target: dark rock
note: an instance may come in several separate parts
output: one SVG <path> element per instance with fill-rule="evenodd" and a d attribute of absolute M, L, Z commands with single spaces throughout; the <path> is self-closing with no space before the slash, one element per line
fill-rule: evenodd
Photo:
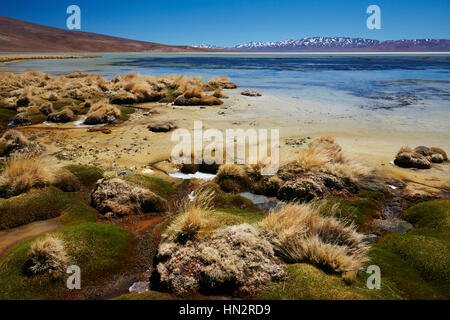
<path fill-rule="evenodd" d="M 248 96 L 261 96 L 261 93 L 255 90 L 245 90 L 241 92 L 241 95 Z"/>
<path fill-rule="evenodd" d="M 400 151 L 397 155 L 394 161 L 394 164 L 400 167 L 407 168 L 428 169 L 432 166 L 430 162 L 426 157 L 419 153 L 411 151 Z"/>
<path fill-rule="evenodd" d="M 151 191 L 143 188 L 131 186 L 121 179 L 117 178 L 111 179 L 100 179 L 96 184 L 94 190 L 91 194 L 91 205 L 107 218 L 128 216 L 131 215 L 138 215 L 143 213 L 158 212 L 164 212 L 167 208 L 166 201 Z"/>
<path fill-rule="evenodd" d="M 244 192 L 239 194 L 239 195 L 248 199 L 260 210 L 264 211 L 268 211 L 277 208 L 282 205 L 283 205 L 283 202 L 279 201 L 277 198 L 273 197 L 268 197 L 263 195 L 259 195 L 248 192 Z"/>
<path fill-rule="evenodd" d="M 165 122 L 155 122 L 148 125 L 148 129 L 153 132 L 168 132 L 176 128 L 176 126 L 171 122 L 167 121 Z"/>
<path fill-rule="evenodd" d="M 406 221 L 399 219 L 374 219 L 372 222 L 372 227 L 384 234 L 385 233 L 391 232 L 396 233 L 406 233 L 409 231 L 414 229 L 413 225 L 410 223 Z"/>
<path fill-rule="evenodd" d="M 362 240 L 363 242 L 372 243 L 376 243 L 379 237 L 378 235 L 374 234 L 366 234 Z"/>

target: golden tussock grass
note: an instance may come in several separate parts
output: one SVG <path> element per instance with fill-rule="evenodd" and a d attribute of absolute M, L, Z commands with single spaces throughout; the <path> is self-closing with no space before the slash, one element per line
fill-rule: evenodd
<path fill-rule="evenodd" d="M 201 88 L 199 87 L 193 87 L 186 89 L 183 94 L 187 98 L 194 98 L 192 97 L 200 98 L 202 97 L 202 93 L 203 93 Z"/>
<path fill-rule="evenodd" d="M 163 242 L 175 242 L 184 243 L 190 240 L 203 239 L 208 238 L 213 235 L 215 230 L 222 227 L 236 224 L 242 222 L 239 218 L 220 212 L 212 210 L 213 204 L 218 191 L 211 187 L 204 187 L 195 191 L 193 200 L 186 198 L 179 202 L 177 206 L 179 214 L 175 217 L 173 221 L 162 235 Z"/>
<path fill-rule="evenodd" d="M 109 104 L 109 102 L 108 101 L 104 99 L 97 102 L 93 104 L 92 105 L 89 110 L 87 115 L 90 116 L 94 114 L 98 115 L 99 117 L 103 117 L 107 115 L 111 114 L 118 118 L 120 117 L 120 110 L 116 106 Z"/>
<path fill-rule="evenodd" d="M 362 188 L 373 189 L 382 189 L 380 175 L 375 168 L 370 167 L 362 162 L 351 158 L 343 152 L 341 146 L 335 142 L 333 137 L 324 137 L 314 140 L 309 144 L 307 148 L 299 151 L 296 161 L 297 165 L 307 171 L 327 172 L 342 178 L 347 178 Z"/>
<path fill-rule="evenodd" d="M 219 167 L 217 174 L 215 178 L 215 182 L 220 186 L 223 191 L 228 192 L 236 193 L 244 191 L 248 188 L 249 180 L 245 167 L 241 165 L 231 164 L 224 164 Z"/>
<path fill-rule="evenodd" d="M 307 262 L 323 266 L 343 275 L 345 279 L 350 280 L 354 278 L 358 271 L 362 269 L 368 260 L 367 253 L 369 248 L 362 242 L 363 236 L 357 232 L 355 226 L 339 220 L 332 216 L 320 216 L 320 207 L 309 204 L 288 204 L 279 210 L 270 212 L 268 216 L 258 224 L 260 229 L 274 247 L 275 252 L 288 263 Z"/>
<path fill-rule="evenodd" d="M 212 96 L 216 97 L 217 98 L 227 98 L 229 97 L 224 94 L 223 93 L 222 88 L 217 88 L 214 92 Z"/>
<path fill-rule="evenodd" d="M 0 155 L 4 156 L 7 155 L 12 152 L 25 147 L 29 144 L 29 140 L 19 131 L 13 129 L 9 129 L 11 130 L 6 131 L 0 139 Z"/>
<path fill-rule="evenodd" d="M 215 191 L 211 189 L 206 188 L 197 193 L 192 201 L 189 198 L 185 198 L 178 203 L 177 207 L 179 214 L 162 235 L 163 241 L 169 241 L 184 242 L 206 236 L 214 227 L 211 218 L 211 211 L 208 211 L 212 206 L 215 196 Z"/>
<path fill-rule="evenodd" d="M 408 146 L 402 146 L 399 150 L 397 154 L 405 152 L 412 152 L 410 153 L 415 152 Z"/>
<path fill-rule="evenodd" d="M 208 106 L 216 105 L 220 105 L 224 103 L 219 99 L 217 97 L 211 96 L 202 96 L 201 100 L 201 104 L 204 105 L 210 105 Z"/>
<path fill-rule="evenodd" d="M 131 104 L 139 102 L 148 102 L 159 101 L 168 97 L 168 102 L 179 96 L 183 95 L 188 99 L 195 99 L 188 105 L 195 105 L 194 102 L 204 105 L 218 105 L 223 102 L 217 97 L 203 95 L 203 90 L 210 87 L 210 82 L 204 82 L 201 78 L 173 75 L 158 77 L 141 75 L 133 73 L 122 76 L 118 75 L 111 80 L 107 80 L 98 74 L 84 74 L 74 73 L 66 75 L 54 76 L 39 72 L 28 72 L 24 74 L 16 74 L 1 72 L 0 77 L 0 92 L 7 92 L 1 104 L 8 104 L 11 108 L 26 107 L 31 104 L 38 106 L 47 101 L 57 101 L 70 98 L 83 102 L 89 99 L 97 100 L 106 98 L 114 100 L 114 96 L 122 92 L 132 93 L 137 99 L 126 97 L 124 103 Z M 227 78 L 212 81 L 217 85 L 209 91 L 232 85 Z M 215 95 L 222 96 L 219 89 Z M 118 101 L 125 99 L 117 97 Z"/>
<path fill-rule="evenodd" d="M 13 155 L 6 161 L 4 170 L 0 178 L 0 191 L 3 195 L 8 197 L 17 195 L 27 191 L 32 188 L 41 188 L 53 182 L 54 178 L 54 171 L 48 160 L 46 160 L 41 157 L 33 157 L 18 155 Z"/>
<path fill-rule="evenodd" d="M 235 164 L 224 164 L 219 167 L 219 169 L 217 174 L 217 178 L 220 180 L 223 177 L 235 177 L 241 179 L 245 179 L 247 178 L 247 174 L 245 169 L 243 166 Z"/>
<path fill-rule="evenodd" d="M 28 252 L 27 268 L 30 273 L 35 274 L 48 274 L 55 278 L 61 277 L 65 272 L 66 267 L 69 261 L 69 259 L 65 249 L 63 238 L 55 235 L 47 235 L 46 237 L 36 240 L 31 244 L 29 254 Z"/>

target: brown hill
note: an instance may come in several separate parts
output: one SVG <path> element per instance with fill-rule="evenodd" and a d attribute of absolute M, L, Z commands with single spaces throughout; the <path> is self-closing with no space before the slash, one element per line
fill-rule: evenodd
<path fill-rule="evenodd" d="M 79 31 L 73 31 L 31 23 L 3 16 L 0 16 L 0 52 L 175 52 L 220 51 L 218 50 L 204 49 L 187 46 L 173 46 L 156 43 L 126 39 L 111 36 Z"/>

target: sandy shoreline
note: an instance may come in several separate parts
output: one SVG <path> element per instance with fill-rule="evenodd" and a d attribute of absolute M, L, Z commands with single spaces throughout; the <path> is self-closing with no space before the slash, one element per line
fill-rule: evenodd
<path fill-rule="evenodd" d="M 223 90 L 229 97 L 221 107 L 176 107 L 169 104 L 153 103 L 140 104 L 128 121 L 116 126 L 108 126 L 112 131 L 111 135 L 98 132 L 87 132 L 87 128 L 77 128 L 71 124 L 46 126 L 42 124 L 21 128 L 28 136 L 37 135 L 38 140 L 46 145 L 48 155 L 56 155 L 65 162 L 96 165 L 108 171 L 135 171 L 140 172 L 152 163 L 170 158 L 171 149 L 177 144 L 170 141 L 172 133 L 156 133 L 148 131 L 147 126 L 154 121 L 172 121 L 179 127 L 192 131 L 195 119 L 203 122 L 203 130 L 213 128 L 221 130 L 232 129 L 263 128 L 267 129 L 278 128 L 280 133 L 280 162 L 285 163 L 291 161 L 300 148 L 305 146 L 312 139 L 322 136 L 333 136 L 348 154 L 363 160 L 384 172 L 389 177 L 396 177 L 418 182 L 423 185 L 446 187 L 450 186 L 450 169 L 447 164 L 437 165 L 429 170 L 414 170 L 400 168 L 390 164 L 399 148 L 406 145 L 413 147 L 420 145 L 437 146 L 450 151 L 450 132 L 440 130 L 432 130 L 432 126 L 402 125 L 411 121 L 411 117 L 405 112 L 391 116 L 380 115 L 374 110 L 340 109 L 309 101 L 266 95 L 259 97 L 248 97 L 240 95 L 241 90 Z M 289 142 L 303 139 L 304 143 L 292 146 Z M 441 124 L 445 127 L 448 122 L 444 117 Z M 155 171 L 154 175 L 161 175 L 161 172 Z"/>

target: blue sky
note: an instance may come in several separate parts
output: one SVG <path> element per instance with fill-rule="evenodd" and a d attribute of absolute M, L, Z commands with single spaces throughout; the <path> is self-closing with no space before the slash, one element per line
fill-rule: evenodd
<path fill-rule="evenodd" d="M 139 1 L 93 0 L 14 1 L 2 0 L 0 4 L 0 15 L 6 16 L 61 28 L 66 28 L 66 7 L 74 3 L 81 7 L 82 31 L 92 32 L 141 40 L 170 44 L 199 44 L 204 43 L 228 46 L 251 41 L 274 41 L 315 36 L 340 36 L 359 37 L 383 40 L 391 39 L 434 38 L 443 38 L 450 39 L 450 0 L 372 0 L 368 1 L 320 0 L 260 0 L 256 1 L 250 0 L 143 0 Z M 369 30 L 366 26 L 366 8 L 373 3 L 381 8 L 381 30 Z"/>

